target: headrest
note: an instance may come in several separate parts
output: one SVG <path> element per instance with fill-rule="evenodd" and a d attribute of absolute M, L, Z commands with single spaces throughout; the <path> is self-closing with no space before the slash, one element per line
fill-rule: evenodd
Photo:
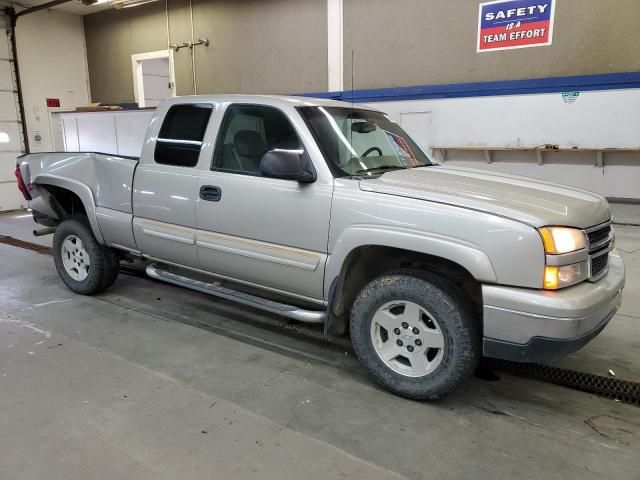
<path fill-rule="evenodd" d="M 237 154 L 243 156 L 260 157 L 264 154 L 266 147 L 265 143 L 261 136 L 256 131 L 250 130 L 241 130 L 236 133 L 234 139 L 234 144 Z"/>

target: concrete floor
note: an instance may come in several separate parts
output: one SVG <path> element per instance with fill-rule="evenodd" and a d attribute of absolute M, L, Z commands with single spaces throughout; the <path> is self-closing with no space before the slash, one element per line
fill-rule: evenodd
<path fill-rule="evenodd" d="M 390 479 L 394 478 L 483 479 L 637 479 L 640 468 L 640 409 L 565 388 L 505 375 L 493 382 L 473 378 L 457 392 L 440 403 L 420 403 L 398 398 L 372 384 L 347 346 L 324 343 L 315 329 L 301 329 L 276 317 L 200 294 L 130 275 L 121 275 L 113 289 L 92 298 L 73 295 L 59 282 L 51 257 L 0 243 L 0 479 L 276 479 Z M 640 381 L 640 228 L 618 228 L 618 246 L 629 268 L 623 308 L 604 332 L 580 352 L 562 361 L 562 365 L 606 375 L 610 368 L 620 377 Z M 23 214 L 0 215 L 0 234 L 33 241 L 31 219 Z M 51 236 L 34 240 L 47 245 Z"/>
<path fill-rule="evenodd" d="M 620 224 L 640 226 L 640 203 L 611 203 L 612 212 L 614 221 Z"/>

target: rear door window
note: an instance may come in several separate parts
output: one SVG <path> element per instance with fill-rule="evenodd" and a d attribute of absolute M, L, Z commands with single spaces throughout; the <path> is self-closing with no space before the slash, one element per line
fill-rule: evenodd
<path fill-rule="evenodd" d="M 212 104 L 180 104 L 171 106 L 168 110 L 157 139 L 154 156 L 156 163 L 186 167 L 193 167 L 197 164 L 205 133 L 213 108 Z"/>

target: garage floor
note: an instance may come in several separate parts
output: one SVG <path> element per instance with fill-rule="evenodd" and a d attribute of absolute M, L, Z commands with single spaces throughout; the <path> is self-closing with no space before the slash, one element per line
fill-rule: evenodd
<path fill-rule="evenodd" d="M 51 257 L 0 243 L 0 479 L 181 479 L 437 479 L 637 479 L 640 468 L 640 409 L 557 386 L 504 375 L 497 382 L 473 378 L 450 398 L 438 403 L 420 403 L 398 398 L 376 387 L 363 372 L 348 347 L 324 343 L 315 329 L 301 329 L 274 317 L 200 294 L 131 275 L 121 275 L 114 288 L 96 297 L 73 296 L 58 279 Z M 607 329 L 581 352 L 561 362 L 564 366 L 605 375 L 610 368 L 619 377 L 640 381 L 640 228 L 618 227 L 618 244 L 629 271 L 623 308 Z M 0 215 L 0 234 L 47 244 L 52 237 L 32 238 L 33 223 L 26 213 Z"/>

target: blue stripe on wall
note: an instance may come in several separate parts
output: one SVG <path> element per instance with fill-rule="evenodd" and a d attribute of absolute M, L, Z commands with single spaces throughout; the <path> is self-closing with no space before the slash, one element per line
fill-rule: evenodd
<path fill-rule="evenodd" d="M 355 91 L 305 93 L 300 96 L 333 99 L 357 103 L 408 100 L 452 98 L 549 93 L 572 91 L 588 91 L 635 88 L 640 88 L 640 72 L 630 72 L 628 73 L 619 73 L 577 76 L 491 82 L 450 84 L 355 90 Z"/>

